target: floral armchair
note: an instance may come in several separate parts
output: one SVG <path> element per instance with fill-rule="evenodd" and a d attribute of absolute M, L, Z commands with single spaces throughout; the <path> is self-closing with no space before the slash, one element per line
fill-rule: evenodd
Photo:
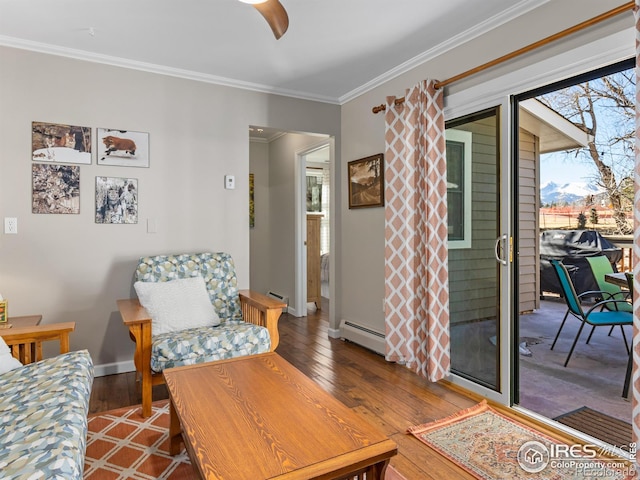
<path fill-rule="evenodd" d="M 135 343 L 134 363 L 141 382 L 142 396 L 142 414 L 145 418 L 151 414 L 152 386 L 165 383 L 161 372 L 166 368 L 219 360 L 233 357 L 274 351 L 279 341 L 277 322 L 285 304 L 264 295 L 246 290 L 238 291 L 234 262 L 228 253 L 204 253 L 141 257 L 136 268 L 134 285 L 139 298 L 118 300 L 118 305 L 124 324 L 129 330 L 130 337 Z M 204 293 L 205 288 L 216 322 L 198 322 L 193 319 L 201 313 L 194 306 Z M 197 282 L 188 286 L 186 280 L 195 279 L 204 279 L 204 288 Z"/>

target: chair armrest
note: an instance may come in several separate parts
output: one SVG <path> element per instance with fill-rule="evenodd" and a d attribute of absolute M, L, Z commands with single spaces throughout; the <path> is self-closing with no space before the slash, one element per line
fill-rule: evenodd
<path fill-rule="evenodd" d="M 150 367 L 151 355 L 152 331 L 152 325 L 151 318 L 147 311 L 137 299 L 126 299 L 116 300 L 124 325 L 128 327 L 130 337 L 135 343 L 134 361 L 137 371 L 141 372 L 145 375 L 151 375 Z"/>
<path fill-rule="evenodd" d="M 585 314 L 585 317 L 587 317 L 594 311 L 598 308 L 606 305 L 607 304 L 617 304 L 619 303 L 629 305 L 629 302 L 626 300 L 604 300 L 596 303 L 591 306 Z M 630 312 L 619 312 L 622 313 L 627 313 L 629 318 L 628 320 L 628 324 L 632 324 L 633 318 L 633 314 Z M 617 307 L 615 310 L 617 311 Z"/>
<path fill-rule="evenodd" d="M 271 339 L 271 351 L 275 350 L 279 343 L 278 321 L 282 311 L 287 305 L 284 303 L 262 294 L 248 290 L 240 290 L 239 297 L 244 321 L 265 327 L 268 329 Z"/>
<path fill-rule="evenodd" d="M 122 299 L 116 301 L 124 324 L 128 326 L 143 323 L 151 323 L 151 318 L 146 309 L 140 304 L 138 299 Z"/>
<path fill-rule="evenodd" d="M 9 347 L 13 356 L 18 359 L 21 363 L 26 364 L 42 360 L 42 342 L 49 341 L 58 340 L 60 344 L 60 354 L 69 352 L 69 334 L 75 330 L 75 322 L 65 322 L 52 324 L 13 328 L 0 331 L 0 335 Z"/>

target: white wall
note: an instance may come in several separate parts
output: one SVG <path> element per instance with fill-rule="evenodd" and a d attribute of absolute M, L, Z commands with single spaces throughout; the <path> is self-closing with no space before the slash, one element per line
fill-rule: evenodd
<path fill-rule="evenodd" d="M 387 96 L 404 97 L 405 89 L 426 78 L 444 80 L 561 31 L 625 3 L 612 0 L 564 0 L 549 2 L 525 15 L 463 45 L 447 51 L 434 52 L 434 56 L 423 64 L 398 76 L 350 101 L 342 106 L 342 122 L 341 169 L 345 171 L 347 162 L 384 151 L 384 113 L 373 115 L 371 108 L 384 103 Z M 341 217 L 338 226 L 338 241 L 342 250 L 342 260 L 337 266 L 337 274 L 340 279 L 342 300 L 339 313 L 342 319 L 381 333 L 385 331 L 382 301 L 384 294 L 384 208 L 348 210 L 348 187 L 345 180 L 338 184 L 344 201 L 339 206 Z M 445 103 L 447 119 L 474 111 L 474 101 L 481 108 L 487 108 L 486 101 L 496 95 L 496 106 L 508 93 L 520 93 L 515 88 L 533 88 L 563 78 L 559 72 L 554 72 L 555 78 L 549 75 L 550 69 L 539 69 L 534 85 L 530 75 L 526 87 L 523 82 L 505 94 L 503 85 L 496 90 L 491 89 L 508 73 L 545 60 L 609 34 L 634 26 L 633 14 L 629 12 L 614 19 L 503 65 L 455 84 L 445 89 Z M 580 73 L 582 65 L 577 64 L 570 75 Z M 561 60 L 564 67 L 579 59 Z M 383 344 L 369 347 L 384 352 Z M 474 92 L 465 97 L 466 90 Z M 633 48 L 633 37 L 628 47 Z"/>
<path fill-rule="evenodd" d="M 294 129 L 339 136 L 339 106 L 242 90 L 0 46 L 0 217 L 18 217 L 18 235 L 0 235 L 0 292 L 9 299 L 9 315 L 44 314 L 43 323 L 74 321 L 78 324 L 70 342 L 73 349 L 88 348 L 97 366 L 132 361 L 133 346 L 117 312 L 116 299 L 133 296 L 132 277 L 137 258 L 142 255 L 217 250 L 230 252 L 235 259 L 240 288 L 248 288 L 250 281 L 248 202 L 249 149 L 248 125 L 260 125 L 290 130 Z M 91 165 L 81 166 L 81 211 L 79 215 L 37 215 L 31 213 L 31 121 L 72 124 L 93 127 L 103 127 L 148 132 L 150 136 L 150 169 Z M 139 184 L 139 223 L 135 225 L 99 225 L 94 223 L 94 183 L 97 176 L 137 177 Z M 223 175 L 236 175 L 236 190 L 223 190 Z M 146 219 L 156 219 L 158 233 L 146 234 Z M 110 373 L 122 368 L 114 365 Z"/>

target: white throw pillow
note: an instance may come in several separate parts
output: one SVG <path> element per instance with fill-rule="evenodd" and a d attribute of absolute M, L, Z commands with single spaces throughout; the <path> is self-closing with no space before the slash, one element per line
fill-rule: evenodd
<path fill-rule="evenodd" d="M 141 304 L 150 314 L 152 321 L 152 334 L 155 335 L 183 330 L 189 328 L 219 325 L 220 320 L 211 302 L 204 280 L 200 275 L 183 279 L 178 279 L 165 282 L 135 282 L 134 286 Z"/>
<path fill-rule="evenodd" d="M 10 350 L 8 346 L 2 337 L 0 337 L 0 375 L 14 369 L 22 366 L 22 363 L 11 355 Z"/>

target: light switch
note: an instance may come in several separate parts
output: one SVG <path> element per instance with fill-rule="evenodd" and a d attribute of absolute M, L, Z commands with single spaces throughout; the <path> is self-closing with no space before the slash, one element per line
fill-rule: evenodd
<path fill-rule="evenodd" d="M 225 175 L 224 179 L 225 181 L 225 189 L 235 189 L 235 177 L 232 175 Z"/>

